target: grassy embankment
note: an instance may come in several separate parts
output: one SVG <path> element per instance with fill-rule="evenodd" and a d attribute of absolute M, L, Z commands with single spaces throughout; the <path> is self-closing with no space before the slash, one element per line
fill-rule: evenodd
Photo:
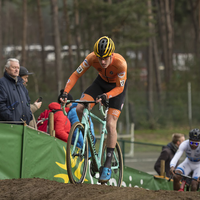
<path fill-rule="evenodd" d="M 136 142 L 140 142 L 156 144 L 166 145 L 166 143 L 170 142 L 172 137 L 172 134 L 175 133 L 181 133 L 185 135 L 186 139 L 188 139 L 189 127 L 183 127 L 181 128 L 172 128 L 166 129 L 148 130 L 135 130 L 134 133 L 135 138 L 134 136 Z"/>

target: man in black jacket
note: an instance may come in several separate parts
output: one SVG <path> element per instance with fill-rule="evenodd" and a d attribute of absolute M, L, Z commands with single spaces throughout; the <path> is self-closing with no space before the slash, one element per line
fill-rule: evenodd
<path fill-rule="evenodd" d="M 172 142 L 168 143 L 167 146 L 164 146 L 161 153 L 156 162 L 154 166 L 155 171 L 159 174 L 157 175 L 161 175 L 161 160 L 164 160 L 165 162 L 165 169 L 166 177 L 170 178 L 170 162 L 178 149 L 179 145 L 185 140 L 185 136 L 183 134 L 179 133 L 176 133 L 172 135 Z"/>
<path fill-rule="evenodd" d="M 20 122 L 18 121 L 25 122 L 28 124 L 32 119 L 32 114 L 30 108 L 30 99 L 27 90 L 23 84 L 23 80 L 19 75 L 20 66 L 18 60 L 13 58 L 9 58 L 5 66 L 4 76 L 0 80 L 0 121 L 13 121 L 13 123 Z"/>

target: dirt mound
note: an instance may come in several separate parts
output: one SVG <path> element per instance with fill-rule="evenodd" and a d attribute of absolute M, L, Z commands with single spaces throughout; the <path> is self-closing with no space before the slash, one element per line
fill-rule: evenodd
<path fill-rule="evenodd" d="M 143 199 L 166 200 L 179 200 L 200 199 L 200 192 L 186 192 L 168 191 L 160 190 L 152 191 L 140 188 L 120 187 L 122 188 L 111 186 L 102 185 L 82 184 L 77 185 L 60 183 L 56 181 L 52 181 L 43 179 L 33 178 L 35 179 L 16 179 L 0 180 L 0 200 L 23 200 L 21 199 L 27 200 L 31 199 L 32 200 L 62 200 L 66 199 L 75 200 L 91 199 L 100 200 L 105 199 L 110 200 L 114 200 L 118 199 L 123 200 L 139 200 Z"/>

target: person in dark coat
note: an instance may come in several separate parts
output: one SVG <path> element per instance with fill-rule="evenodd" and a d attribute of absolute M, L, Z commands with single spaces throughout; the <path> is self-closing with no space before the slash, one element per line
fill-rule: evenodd
<path fill-rule="evenodd" d="M 35 118 L 34 114 L 39 108 L 40 110 L 41 104 L 42 106 L 42 101 L 40 101 L 38 102 L 39 99 L 38 99 L 32 104 L 30 104 L 30 108 L 32 113 L 32 118 L 34 118 L 30 121 L 29 126 L 34 127 L 32 128 L 37 129 L 36 119 Z M 27 86 L 29 75 L 33 74 L 33 73 L 28 71 L 27 68 L 23 67 L 24 66 L 20 66 L 19 76 L 23 79 L 24 82 L 23 83 L 26 88 Z"/>
<path fill-rule="evenodd" d="M 20 122 L 28 124 L 32 119 L 32 114 L 30 108 L 30 98 L 27 90 L 23 84 L 23 80 L 19 75 L 20 66 L 18 60 L 14 58 L 9 58 L 5 66 L 4 76 L 0 79 L 0 121 L 7 121 L 5 122 L 12 121 L 15 123 Z"/>
<path fill-rule="evenodd" d="M 154 166 L 155 171 L 159 174 L 157 175 L 161 175 L 161 160 L 164 160 L 165 162 L 165 173 L 166 177 L 170 178 L 170 162 L 178 149 L 179 145 L 185 140 L 185 136 L 183 134 L 179 133 L 176 133 L 172 135 L 172 141 L 165 146 L 163 148 L 161 153 L 156 162 Z"/>

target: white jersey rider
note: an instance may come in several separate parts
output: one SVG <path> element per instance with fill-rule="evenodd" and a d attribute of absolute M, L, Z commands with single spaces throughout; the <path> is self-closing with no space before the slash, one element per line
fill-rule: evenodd
<path fill-rule="evenodd" d="M 191 172 L 193 172 L 193 173 L 192 177 L 196 179 L 196 180 L 199 179 L 200 175 L 200 144 L 199 146 L 200 140 L 200 130 L 198 129 L 194 129 L 189 132 L 189 140 L 187 140 L 181 143 L 178 150 L 174 156 L 170 163 L 170 171 L 173 175 L 174 183 L 174 190 L 179 190 L 180 188 L 180 184 L 181 176 L 174 174 L 175 167 L 178 161 L 184 152 L 186 153 L 186 157 L 184 161 L 179 165 L 177 166 L 176 171 L 177 173 L 181 173 L 182 174 L 187 175 Z M 196 191 L 198 187 L 198 182 L 194 180 L 193 180 L 191 184 L 191 189 L 192 191 Z"/>

